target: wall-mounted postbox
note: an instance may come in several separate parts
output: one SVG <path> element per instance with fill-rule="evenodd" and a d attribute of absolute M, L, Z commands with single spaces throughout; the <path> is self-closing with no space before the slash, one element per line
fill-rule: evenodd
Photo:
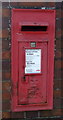
<path fill-rule="evenodd" d="M 11 107 L 12 105 L 12 111 L 24 111 L 39 110 L 52 109 L 53 107 L 53 78 L 54 60 L 54 45 L 55 27 L 55 10 L 51 10 L 33 9 L 13 9 L 12 12 L 12 51 L 12 98 L 12 102 Z"/>

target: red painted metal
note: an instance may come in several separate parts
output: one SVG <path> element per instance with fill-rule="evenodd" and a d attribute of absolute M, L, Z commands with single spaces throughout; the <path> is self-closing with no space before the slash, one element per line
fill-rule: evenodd
<path fill-rule="evenodd" d="M 27 111 L 38 110 L 53 109 L 53 84 L 54 60 L 54 46 L 55 28 L 55 10 L 51 10 L 31 9 L 13 9 L 12 12 L 12 47 L 11 51 L 12 55 L 11 59 L 12 63 L 12 91 L 11 100 L 12 98 L 11 107 L 12 111 Z M 32 50 L 33 49 L 34 51 L 40 49 L 41 53 L 41 58 L 40 62 L 41 68 L 41 72 L 33 73 L 25 73 L 26 59 L 26 52 L 25 54 L 26 49 Z M 35 42 L 36 43 L 36 47 L 31 47 L 31 42 Z M 30 29 L 31 30 L 26 30 L 26 29 Z M 33 26 L 35 27 L 30 27 Z M 39 69 L 38 71 L 40 71 Z"/>

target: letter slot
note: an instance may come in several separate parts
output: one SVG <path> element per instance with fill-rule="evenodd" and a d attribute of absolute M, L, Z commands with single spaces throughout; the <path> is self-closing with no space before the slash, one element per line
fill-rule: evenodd
<path fill-rule="evenodd" d="M 23 25 L 22 27 L 21 25 L 21 31 L 42 31 L 46 32 L 47 31 L 47 27 L 49 26 L 37 26 L 39 25 L 36 26 L 32 25 L 34 26 L 29 25 L 31 26 L 26 25 L 28 26 Z"/>

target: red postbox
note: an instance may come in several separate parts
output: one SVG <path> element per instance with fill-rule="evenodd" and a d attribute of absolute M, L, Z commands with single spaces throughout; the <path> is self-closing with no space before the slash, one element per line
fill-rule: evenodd
<path fill-rule="evenodd" d="M 12 12 L 12 52 L 12 59 L 11 57 L 12 63 L 12 98 L 11 96 L 12 101 L 11 103 L 12 111 L 24 111 L 39 110 L 52 109 L 53 107 L 53 81 L 54 63 L 54 46 L 55 28 L 55 10 L 51 10 L 33 9 L 13 9 Z"/>

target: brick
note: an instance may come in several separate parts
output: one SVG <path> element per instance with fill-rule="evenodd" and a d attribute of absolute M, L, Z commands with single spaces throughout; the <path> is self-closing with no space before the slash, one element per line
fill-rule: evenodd
<path fill-rule="evenodd" d="M 61 10 L 61 16 L 63 19 L 63 10 Z"/>
<path fill-rule="evenodd" d="M 44 111 L 40 111 L 40 117 L 48 117 L 52 116 L 52 112 L 50 110 L 46 110 Z"/>
<path fill-rule="evenodd" d="M 59 49 L 57 49 L 55 53 L 55 58 L 61 58 L 61 50 Z"/>
<path fill-rule="evenodd" d="M 61 32 L 62 36 L 63 34 L 63 29 Z"/>
<path fill-rule="evenodd" d="M 0 28 L 0 38 L 2 38 L 2 30 Z"/>
<path fill-rule="evenodd" d="M 54 88 L 58 90 L 58 87 L 60 91 L 61 87 L 61 80 L 54 80 Z"/>
<path fill-rule="evenodd" d="M 9 16 L 7 17 L 3 17 L 2 20 L 2 29 L 5 29 L 9 27 Z"/>
<path fill-rule="evenodd" d="M 2 60 L 2 51 L 0 49 L 0 60 Z"/>
<path fill-rule="evenodd" d="M 2 96 L 2 101 L 8 100 L 8 102 L 11 98 L 11 94 L 8 90 L 4 90 L 6 91 L 3 91 Z"/>
<path fill-rule="evenodd" d="M 61 89 L 57 89 L 55 90 L 54 91 L 54 98 L 59 97 L 60 99 L 61 93 Z"/>
<path fill-rule="evenodd" d="M 48 5 L 51 7 L 55 7 L 55 2 L 48 2 Z"/>
<path fill-rule="evenodd" d="M 61 71 L 61 78 L 63 81 L 63 71 Z"/>
<path fill-rule="evenodd" d="M 0 119 L 2 119 L 2 112 L 0 112 Z"/>
<path fill-rule="evenodd" d="M 10 101 L 4 101 L 6 102 L 2 102 L 2 112 L 7 111 L 5 110 L 10 110 Z"/>
<path fill-rule="evenodd" d="M 40 111 L 40 116 L 42 117 L 55 116 L 61 116 L 61 109 L 52 109 L 54 110 L 50 110 Z"/>
<path fill-rule="evenodd" d="M 55 69 L 61 69 L 61 59 L 57 59 L 55 62 Z"/>
<path fill-rule="evenodd" d="M 63 59 L 61 62 L 61 67 L 63 70 Z"/>
<path fill-rule="evenodd" d="M 9 4 L 8 0 L 6 2 L 2 2 L 2 8 L 5 8 L 9 6 Z"/>
<path fill-rule="evenodd" d="M 2 42 L 2 49 L 9 49 L 9 40 L 7 40 L 3 39 Z"/>
<path fill-rule="evenodd" d="M 0 81 L 0 92 L 2 92 L 2 81 Z"/>
<path fill-rule="evenodd" d="M 2 54 L 2 59 L 5 60 L 3 59 L 7 60 L 5 59 L 11 59 L 11 56 L 10 51 L 6 50 L 8 51 L 3 51 Z"/>
<path fill-rule="evenodd" d="M 63 17 L 61 16 L 62 17 L 61 22 L 61 30 L 63 30 Z"/>
<path fill-rule="evenodd" d="M 0 53 L 2 50 L 2 39 L 0 39 Z"/>
<path fill-rule="evenodd" d="M 61 91 L 62 89 L 61 93 L 63 90 L 63 78 L 61 81 Z"/>
<path fill-rule="evenodd" d="M 2 17 L 0 12 L 0 29 L 2 32 Z M 2 40 L 1 38 L 0 40 Z"/>
<path fill-rule="evenodd" d="M 11 112 L 2 112 L 2 118 L 11 118 Z"/>
<path fill-rule="evenodd" d="M 5 17 L 10 17 L 10 9 L 8 8 L 3 8 L 2 11 L 2 16 Z"/>
<path fill-rule="evenodd" d="M 63 49 L 61 49 L 61 56 L 63 59 Z"/>
<path fill-rule="evenodd" d="M 63 108 L 63 97 L 61 100 L 61 108 Z"/>
<path fill-rule="evenodd" d="M 2 33 L 0 29 L 0 38 L 3 37 L 1 38 L 5 38 L 9 37 L 9 31 L 6 29 L 4 29 L 3 31 L 2 29 Z"/>
<path fill-rule="evenodd" d="M 0 88 L 1 89 L 0 92 L 0 102 L 2 105 L 2 89 Z M 0 110 L 1 112 L 1 108 L 0 106 Z M 0 84 L 0 86 L 1 86 L 1 85 Z"/>
<path fill-rule="evenodd" d="M 52 111 L 54 113 L 51 113 L 55 116 L 61 116 L 61 109 L 56 109 Z"/>
<path fill-rule="evenodd" d="M 55 7 L 55 2 L 44 2 L 46 3 L 45 6 L 48 7 Z"/>
<path fill-rule="evenodd" d="M 59 2 L 56 2 L 55 4 L 56 8 L 60 9 L 61 8 L 61 4 L 63 3 Z"/>
<path fill-rule="evenodd" d="M 10 91 L 11 83 L 10 81 L 4 81 L 6 82 L 2 82 L 2 88 L 3 92 L 9 92 Z"/>
<path fill-rule="evenodd" d="M 0 83 L 2 80 L 2 68 L 0 71 Z"/>
<path fill-rule="evenodd" d="M 56 12 L 56 18 L 61 18 L 61 9 L 57 9 Z"/>
<path fill-rule="evenodd" d="M 61 116 L 63 116 L 63 109 L 61 109 Z"/>
<path fill-rule="evenodd" d="M 0 60 L 0 71 L 2 71 L 2 60 Z"/>
<path fill-rule="evenodd" d="M 56 49 L 61 49 L 61 37 L 60 40 L 56 40 Z"/>
<path fill-rule="evenodd" d="M 11 6 L 12 6 L 16 7 L 14 6 L 18 7 L 16 6 L 20 7 L 24 6 L 24 7 L 28 6 L 26 7 L 34 7 L 35 6 L 36 7 L 45 6 L 45 2 L 39 2 L 35 1 L 37 2 L 17 2 L 19 3 L 15 2 L 17 3 L 13 2 L 15 3 L 11 2 Z"/>
<path fill-rule="evenodd" d="M 57 68 L 54 72 L 54 76 L 56 80 L 62 79 L 61 78 L 61 70 L 57 70 Z"/>
<path fill-rule="evenodd" d="M 56 29 L 56 36 L 57 38 L 61 37 L 61 30 L 57 31 Z"/>
<path fill-rule="evenodd" d="M 61 93 L 61 97 L 63 98 L 63 86 L 62 84 Z M 62 99 L 62 100 L 63 100 L 63 99 Z"/>
<path fill-rule="evenodd" d="M 61 41 L 61 50 L 63 47 L 63 38 Z"/>
<path fill-rule="evenodd" d="M 7 80 L 11 79 L 11 73 L 8 71 L 3 71 L 2 74 L 2 80 Z"/>
<path fill-rule="evenodd" d="M 27 116 L 25 117 L 29 118 L 38 117 L 38 112 L 36 111 L 28 111 L 30 112 L 26 112 L 26 113 Z"/>
<path fill-rule="evenodd" d="M 59 98 L 55 98 L 54 101 L 54 108 L 60 108 L 61 110 L 61 99 Z"/>
<path fill-rule="evenodd" d="M 62 29 L 61 28 L 61 19 L 58 19 L 56 22 L 56 30 Z"/>
<path fill-rule="evenodd" d="M 3 71 L 8 70 L 10 70 L 10 61 L 8 60 L 3 60 L 2 63 L 2 69 Z"/>
<path fill-rule="evenodd" d="M 0 101 L 2 105 L 2 91 L 0 91 Z M 0 106 L 0 110 L 1 112 L 1 108 Z"/>
<path fill-rule="evenodd" d="M 2 109 L 2 101 L 0 101 L 0 112 Z"/>
<path fill-rule="evenodd" d="M 19 119 L 24 118 L 24 112 L 11 112 L 11 118 L 21 118 Z"/>
<path fill-rule="evenodd" d="M 18 2 L 10 2 L 10 6 L 13 7 L 17 7 L 18 6 Z"/>

